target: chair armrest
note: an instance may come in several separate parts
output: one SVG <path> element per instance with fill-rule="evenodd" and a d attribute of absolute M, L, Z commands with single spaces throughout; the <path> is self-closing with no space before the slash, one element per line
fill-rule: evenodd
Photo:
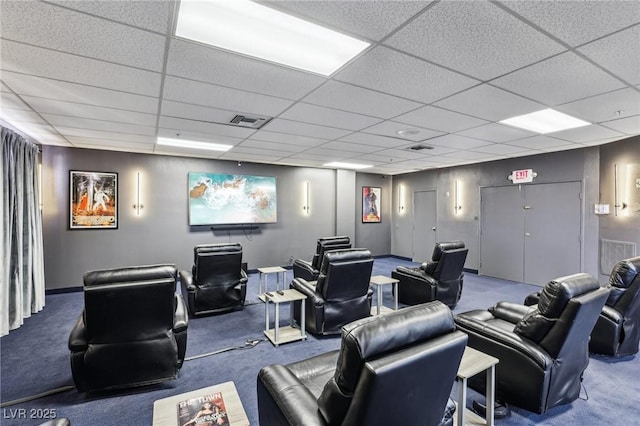
<path fill-rule="evenodd" d="M 241 269 L 241 276 L 240 283 L 242 284 L 246 284 L 248 281 L 248 276 L 244 269 Z"/>
<path fill-rule="evenodd" d="M 181 332 L 187 329 L 188 325 L 188 313 L 186 304 L 182 296 L 175 294 L 175 308 L 174 317 L 173 332 Z"/>
<path fill-rule="evenodd" d="M 179 273 L 180 280 L 181 282 L 182 288 L 190 291 L 194 291 L 196 288 L 194 284 L 193 283 L 193 277 L 191 273 L 187 271 L 183 270 L 180 270 Z"/>
<path fill-rule="evenodd" d="M 427 277 L 426 276 L 423 270 L 419 268 L 412 268 L 401 266 L 396 267 L 396 272 L 420 279 L 424 279 Z"/>
<path fill-rule="evenodd" d="M 68 346 L 69 350 L 74 352 L 87 350 L 88 344 L 86 334 L 86 328 L 84 322 L 84 312 L 78 316 L 78 317 L 74 326 L 70 334 L 68 342 Z"/>
<path fill-rule="evenodd" d="M 280 365 L 270 365 L 261 369 L 258 375 L 258 403 L 261 420 L 269 420 L 275 424 L 275 419 L 284 418 L 290 425 L 323 426 L 327 424 L 318 410 L 317 398 L 311 392 L 287 367 Z"/>
<path fill-rule="evenodd" d="M 499 302 L 491 308 L 489 310 L 495 317 L 509 322 L 513 324 L 517 324 L 527 314 L 536 309 L 536 306 L 528 306 L 510 302 Z"/>
<path fill-rule="evenodd" d="M 317 299 L 315 290 L 315 286 L 316 282 L 315 281 L 309 282 L 303 279 L 299 278 L 294 278 L 289 287 L 298 291 L 306 296 L 308 300 L 313 300 Z"/>
<path fill-rule="evenodd" d="M 620 324 L 624 322 L 624 316 L 619 312 L 613 308 L 609 306 L 605 305 L 602 310 L 600 316 L 608 319 L 613 322 L 617 324 Z"/>
<path fill-rule="evenodd" d="M 296 278 L 302 278 L 308 281 L 312 281 L 316 280 L 319 273 L 319 271 L 313 268 L 311 263 L 301 259 L 296 259 L 292 266 L 295 279 Z"/>

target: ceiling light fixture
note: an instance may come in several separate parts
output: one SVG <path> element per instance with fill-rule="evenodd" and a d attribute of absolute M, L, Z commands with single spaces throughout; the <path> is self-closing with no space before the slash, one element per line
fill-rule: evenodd
<path fill-rule="evenodd" d="M 373 167 L 372 165 L 360 164 L 352 163 L 334 162 L 330 162 L 322 165 L 326 167 L 331 167 L 349 169 L 363 169 Z"/>
<path fill-rule="evenodd" d="M 220 151 L 227 151 L 233 147 L 232 145 L 221 144 L 198 141 L 195 141 L 183 139 L 174 139 L 170 138 L 158 137 L 157 140 L 157 144 L 160 145 L 171 146 L 183 148 L 188 148 L 205 150 Z"/>
<path fill-rule="evenodd" d="M 552 109 L 546 109 L 532 113 L 514 117 L 500 121 L 500 123 L 542 134 L 550 133 L 590 125 L 591 123 L 587 122 Z"/>
<path fill-rule="evenodd" d="M 231 51 L 327 76 L 334 72 L 369 46 L 370 44 L 251 1 L 243 0 L 223 1 L 181 0 L 175 33 L 176 36 L 207 44 Z"/>
<path fill-rule="evenodd" d="M 416 129 L 404 129 L 396 131 L 396 134 L 403 136 L 417 135 L 420 131 Z"/>

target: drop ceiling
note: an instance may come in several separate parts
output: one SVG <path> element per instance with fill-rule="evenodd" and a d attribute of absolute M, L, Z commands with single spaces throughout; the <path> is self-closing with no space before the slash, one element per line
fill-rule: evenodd
<path fill-rule="evenodd" d="M 71 147 L 311 167 L 333 161 L 374 165 L 368 171 L 389 175 L 598 145 L 640 134 L 640 1 L 308 1 L 267 1 L 263 4 L 372 43 L 369 48 L 328 78 L 176 38 L 172 34 L 178 5 L 173 1 L 4 1 L 0 2 L 1 96 L 2 118 L 43 144 Z M 500 120 L 550 107 L 593 123 L 586 127 L 541 135 L 500 124 Z M 228 152 L 197 151 L 156 145 L 157 136 L 200 140 L 234 145 Z M 235 115 L 273 117 L 259 129 L 229 125 Z M 429 145 L 434 149 L 410 150 L 416 144 Z"/>

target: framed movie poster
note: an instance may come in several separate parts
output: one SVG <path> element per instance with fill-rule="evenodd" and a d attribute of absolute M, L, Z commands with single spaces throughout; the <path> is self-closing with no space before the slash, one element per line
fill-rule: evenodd
<path fill-rule="evenodd" d="M 362 187 L 362 223 L 376 223 L 381 222 L 380 202 L 381 192 L 381 187 Z"/>
<path fill-rule="evenodd" d="M 69 210 L 70 229 L 116 229 L 118 225 L 118 173 L 78 171 L 70 171 Z"/>

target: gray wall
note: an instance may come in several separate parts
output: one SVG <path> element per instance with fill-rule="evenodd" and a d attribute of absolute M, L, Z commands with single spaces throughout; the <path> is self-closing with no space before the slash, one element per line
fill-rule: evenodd
<path fill-rule="evenodd" d="M 391 205 L 391 185 L 392 181 L 391 177 L 375 174 L 358 173 L 356 177 L 354 198 L 357 202 L 350 214 L 355 222 L 355 245 L 358 247 L 368 248 L 374 256 L 379 255 L 387 255 L 391 253 L 391 226 L 392 222 Z M 377 187 L 381 187 L 380 205 L 381 221 L 378 223 L 362 223 L 362 186 Z"/>
<path fill-rule="evenodd" d="M 413 212 L 412 199 L 414 191 L 437 190 L 437 226 L 436 239 L 442 241 L 462 239 L 470 249 L 465 267 L 472 269 L 479 269 L 479 240 L 480 188 L 485 187 L 511 185 L 507 177 L 514 170 L 531 168 L 538 174 L 533 183 L 543 183 L 577 181 L 582 182 L 583 188 L 583 270 L 597 277 L 598 219 L 593 213 L 593 204 L 597 202 L 598 172 L 598 147 L 594 147 L 547 154 L 434 170 L 394 176 L 393 182 L 392 209 L 394 213 L 391 240 L 391 254 L 412 258 L 412 232 L 414 219 Z M 454 182 L 458 180 L 458 187 L 462 209 L 457 216 L 454 212 Z M 399 205 L 399 186 L 403 187 L 405 209 L 400 214 Z"/>
<path fill-rule="evenodd" d="M 636 254 L 640 256 L 640 189 L 636 180 L 640 178 L 640 137 L 634 137 L 624 141 L 603 145 L 600 150 L 600 196 L 599 203 L 610 205 L 610 214 L 599 216 L 600 222 L 600 238 L 619 241 L 636 243 L 637 249 Z M 616 203 L 614 189 L 614 165 L 618 165 L 618 204 L 625 203 L 627 208 L 619 210 L 617 217 L 613 208 Z M 610 271 L 601 271 L 601 282 L 606 279 Z"/>
<path fill-rule="evenodd" d="M 266 266 L 288 265 L 292 258 L 311 259 L 317 237 L 336 234 L 336 174 L 335 170 L 244 163 L 240 168 L 236 162 L 202 159 L 43 146 L 43 221 L 46 287 L 50 289 L 78 286 L 82 284 L 82 275 L 89 270 L 122 266 L 170 262 L 182 269 L 191 268 L 193 246 L 200 243 L 238 242 L 243 246 L 245 259 L 250 269 Z M 259 230 L 251 232 L 234 231 L 212 232 L 210 227 L 189 227 L 187 213 L 187 175 L 189 171 L 248 174 L 277 177 L 278 193 L 278 223 L 261 225 Z M 69 170 L 102 171 L 117 172 L 119 176 L 119 228 L 114 230 L 70 230 L 68 215 Z M 136 216 L 134 209 L 137 171 L 142 173 L 142 216 Z M 307 180 L 311 184 L 310 216 L 304 213 L 304 184 Z M 341 222 L 354 221 L 352 210 L 347 217 L 341 217 Z"/>

